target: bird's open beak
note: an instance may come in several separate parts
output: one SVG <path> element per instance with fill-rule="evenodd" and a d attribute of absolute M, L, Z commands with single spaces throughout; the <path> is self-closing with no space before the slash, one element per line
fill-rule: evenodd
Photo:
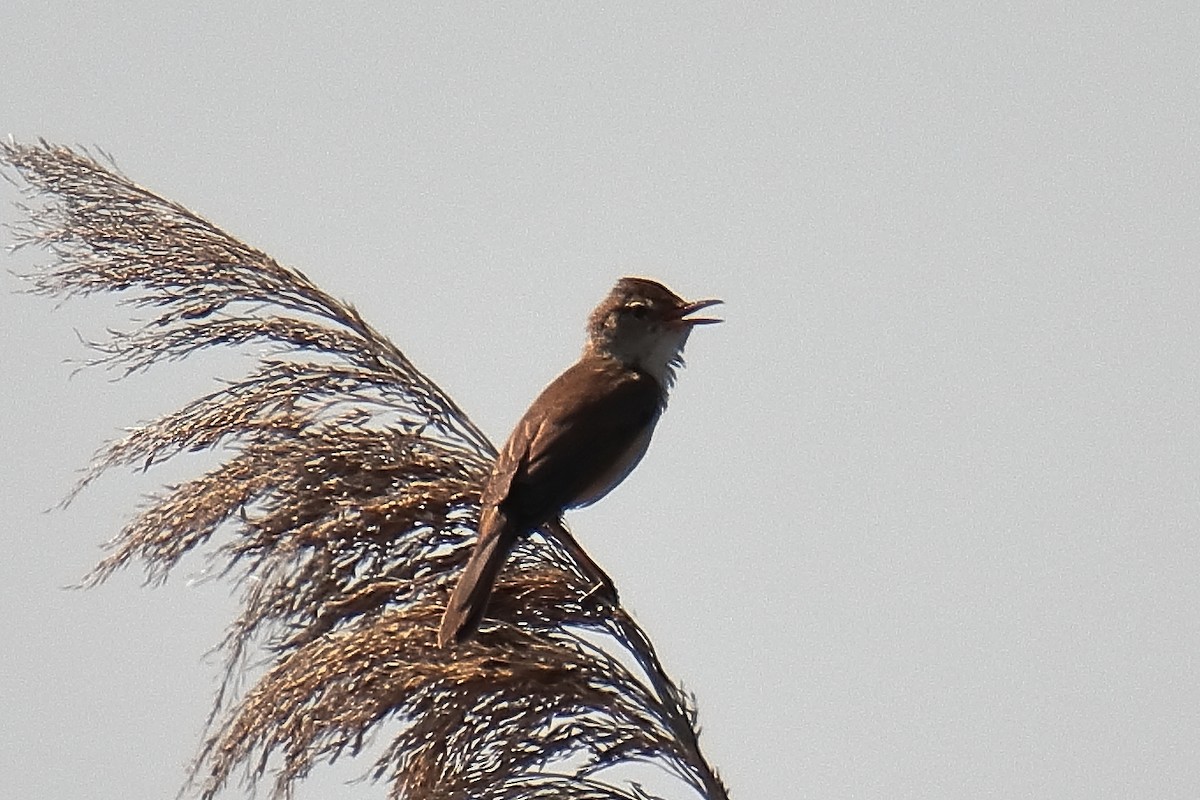
<path fill-rule="evenodd" d="M 672 318 L 675 320 L 688 325 L 711 324 L 722 322 L 722 319 L 704 317 L 700 318 L 691 318 L 687 316 L 702 309 L 704 309 L 724 302 L 719 299 L 706 299 L 688 303 L 678 308 Z"/>

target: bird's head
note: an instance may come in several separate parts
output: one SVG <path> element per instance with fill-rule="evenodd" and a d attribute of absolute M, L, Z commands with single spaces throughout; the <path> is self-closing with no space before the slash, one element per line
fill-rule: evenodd
<path fill-rule="evenodd" d="M 645 278 L 626 277 L 620 279 L 609 294 L 594 310 L 589 319 L 587 349 L 591 352 L 608 356 L 645 371 L 654 377 L 666 388 L 673 381 L 674 369 L 682 363 L 681 354 L 690 333 L 695 325 L 717 323 L 720 319 L 691 317 L 692 313 L 723 302 L 715 299 L 688 302 L 659 283 Z"/>

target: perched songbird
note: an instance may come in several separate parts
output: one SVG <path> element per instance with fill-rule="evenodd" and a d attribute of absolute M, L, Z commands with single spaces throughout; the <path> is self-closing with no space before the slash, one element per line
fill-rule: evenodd
<path fill-rule="evenodd" d="M 621 482 L 643 457 L 667 399 L 684 346 L 694 325 L 720 321 L 687 316 L 720 300 L 685 301 L 659 283 L 644 278 L 623 277 L 589 317 L 587 342 L 580 359 L 544 389 L 519 421 L 497 459 L 482 493 L 477 543 L 450 598 L 438 632 L 440 646 L 469 639 L 479 625 L 498 574 L 514 544 L 523 535 L 542 526 L 557 523 L 564 510 L 594 503 Z M 607 578 L 558 525 L 562 539 L 582 565 L 612 590 Z"/>

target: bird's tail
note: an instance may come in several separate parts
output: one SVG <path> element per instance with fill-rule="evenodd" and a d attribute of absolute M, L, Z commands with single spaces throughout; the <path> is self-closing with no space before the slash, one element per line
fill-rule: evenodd
<path fill-rule="evenodd" d="M 476 630 L 485 613 L 494 584 L 516 537 L 511 534 L 511 520 L 497 519 L 490 524 L 480 524 L 481 535 L 452 593 L 442 618 L 438 636 L 439 647 L 446 647 L 451 641 L 458 643 L 470 638 Z M 496 515 L 503 513 L 495 510 Z"/>

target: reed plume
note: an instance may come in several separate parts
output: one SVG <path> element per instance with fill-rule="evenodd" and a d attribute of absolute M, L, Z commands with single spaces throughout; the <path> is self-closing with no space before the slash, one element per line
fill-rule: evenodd
<path fill-rule="evenodd" d="M 164 580 L 187 552 L 200 551 L 240 590 L 241 608 L 224 641 L 225 673 L 187 789 L 206 799 L 216 797 L 238 771 L 254 786 L 273 771 L 272 796 L 284 798 L 316 765 L 359 751 L 384 721 L 400 723 L 369 771 L 391 798 L 571 798 L 575 800 L 640 800 L 651 796 L 619 768 L 634 763 L 657 764 L 678 778 L 683 792 L 715 800 L 727 792 L 700 752 L 694 706 L 664 671 L 645 633 L 624 609 L 591 599 L 589 580 L 550 534 L 535 533 L 517 550 L 500 579 L 478 639 L 452 650 L 436 647 L 437 623 L 474 538 L 480 490 L 496 450 L 457 405 L 352 307 L 332 297 L 298 271 L 245 244 L 190 211 L 136 184 L 86 151 L 53 145 L 8 142 L 0 150 L 27 198 L 12 232 L 16 246 L 44 247 L 50 262 L 27 275 L 32 292 L 61 298 L 113 291 L 123 304 L 149 311 L 149 320 L 95 342 L 92 363 L 127 375 L 216 346 L 250 349 L 254 367 L 204 396 L 139 427 L 102 449 L 74 492 L 113 466 L 146 469 L 185 451 L 213 451 L 220 462 L 204 474 L 165 488 L 120 531 L 86 581 L 93 584 L 138 561 L 152 583 Z M 251 653 L 268 665 L 257 673 L 248 666 Z"/>

